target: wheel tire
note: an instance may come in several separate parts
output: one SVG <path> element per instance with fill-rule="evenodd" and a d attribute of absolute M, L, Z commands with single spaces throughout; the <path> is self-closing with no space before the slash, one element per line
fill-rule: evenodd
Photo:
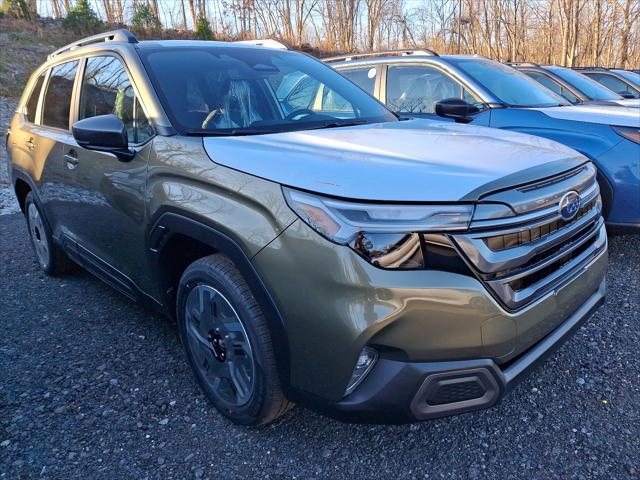
<path fill-rule="evenodd" d="M 290 406 L 282 391 L 278 377 L 270 332 L 261 309 L 240 272 L 229 258 L 221 254 L 216 254 L 194 261 L 184 272 L 179 284 L 177 300 L 177 313 L 180 336 L 188 359 L 200 385 L 219 412 L 236 424 L 251 426 L 263 425 L 271 422 L 287 411 Z"/>
<path fill-rule="evenodd" d="M 55 243 L 48 225 L 43 215 L 42 210 L 37 203 L 32 192 L 29 192 L 25 199 L 25 215 L 27 222 L 31 243 L 38 262 L 43 271 L 48 275 L 57 276 L 68 272 L 72 267 L 72 263 L 65 253 Z"/>

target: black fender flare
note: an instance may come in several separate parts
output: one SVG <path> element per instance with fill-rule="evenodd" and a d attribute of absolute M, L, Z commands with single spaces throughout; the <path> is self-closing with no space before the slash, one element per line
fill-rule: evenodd
<path fill-rule="evenodd" d="M 18 180 L 25 182 L 29 186 L 30 190 L 36 198 L 37 201 L 42 205 L 38 189 L 35 183 L 31 177 L 26 173 L 21 170 L 15 168 L 11 165 L 9 174 L 11 179 L 11 185 L 16 195 L 16 187 Z"/>
<path fill-rule="evenodd" d="M 158 279 L 162 268 L 160 263 L 162 250 L 165 244 L 175 235 L 181 235 L 190 237 L 209 246 L 215 250 L 229 257 L 240 271 L 261 307 L 270 329 L 278 374 L 281 385 L 286 394 L 290 388 L 290 355 L 289 342 L 282 317 L 271 294 L 255 269 L 250 258 L 235 240 L 200 219 L 194 217 L 187 213 L 177 210 L 165 208 L 155 214 L 147 235 L 147 250 L 149 254 L 149 261 L 152 275 Z M 162 292 L 163 297 L 161 301 L 167 315 L 175 318 L 175 312 L 170 311 L 167 305 L 172 305 L 171 296 L 173 292 Z"/>

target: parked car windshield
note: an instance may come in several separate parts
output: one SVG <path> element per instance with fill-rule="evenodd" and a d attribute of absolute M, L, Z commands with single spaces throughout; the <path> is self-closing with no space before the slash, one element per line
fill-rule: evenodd
<path fill-rule="evenodd" d="M 615 69 L 613 71 L 626 79 L 638 87 L 640 87 L 640 74 L 639 74 L 625 70 Z"/>
<path fill-rule="evenodd" d="M 380 103 L 328 66 L 303 54 L 260 47 L 218 46 L 142 48 L 140 54 L 162 102 L 175 128 L 183 134 L 224 135 L 258 134 L 396 121 L 397 117 Z"/>
<path fill-rule="evenodd" d="M 514 107 L 544 107 L 564 105 L 570 105 L 568 101 L 537 82 L 525 74 L 513 68 L 492 60 L 479 58 L 451 58 L 452 62 L 492 93 L 495 97 L 505 104 Z"/>
<path fill-rule="evenodd" d="M 561 67 L 544 67 L 548 70 L 552 72 L 582 92 L 587 97 L 592 100 L 621 100 L 623 97 L 601 85 L 601 84 L 590 78 L 572 69 Z"/>

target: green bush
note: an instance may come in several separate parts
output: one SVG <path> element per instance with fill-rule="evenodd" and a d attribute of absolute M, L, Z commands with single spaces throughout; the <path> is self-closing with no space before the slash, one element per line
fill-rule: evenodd
<path fill-rule="evenodd" d="M 203 40 L 212 40 L 214 37 L 213 32 L 209 23 L 205 17 L 199 16 L 196 23 L 195 30 L 195 38 Z"/>
<path fill-rule="evenodd" d="M 158 31 L 163 27 L 159 19 L 153 12 L 148 4 L 138 4 L 135 8 L 131 22 L 131 24 L 134 28 L 154 31 Z"/>
<path fill-rule="evenodd" d="M 3 13 L 2 14 L 3 17 L 6 10 L 7 17 L 11 17 L 28 20 L 32 20 L 34 17 L 34 12 L 30 8 L 26 0 L 6 0 L 2 2 L 3 9 L 0 9 Z"/>
<path fill-rule="evenodd" d="M 91 6 L 87 0 L 78 0 L 75 7 L 69 11 L 69 12 L 62 22 L 63 28 L 70 30 L 76 33 L 92 32 L 102 27 L 103 23 Z"/>

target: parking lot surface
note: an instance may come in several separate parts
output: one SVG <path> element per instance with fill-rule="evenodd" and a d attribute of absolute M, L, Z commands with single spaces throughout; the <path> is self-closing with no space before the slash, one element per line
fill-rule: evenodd
<path fill-rule="evenodd" d="M 198 389 L 187 365 L 172 322 L 138 306 L 81 270 L 63 278 L 48 278 L 39 271 L 28 242 L 26 226 L 21 214 L 0 215 L 0 320 L 4 329 L 0 339 L 0 478 L 278 478 L 512 478 L 516 479 L 575 478 L 638 478 L 640 469 L 640 376 L 638 353 L 640 341 L 640 236 L 612 237 L 610 243 L 609 293 L 606 305 L 567 343 L 494 409 L 424 423 L 392 426 L 344 424 L 298 407 L 273 425 L 253 430 L 236 427 L 221 418 Z"/>

